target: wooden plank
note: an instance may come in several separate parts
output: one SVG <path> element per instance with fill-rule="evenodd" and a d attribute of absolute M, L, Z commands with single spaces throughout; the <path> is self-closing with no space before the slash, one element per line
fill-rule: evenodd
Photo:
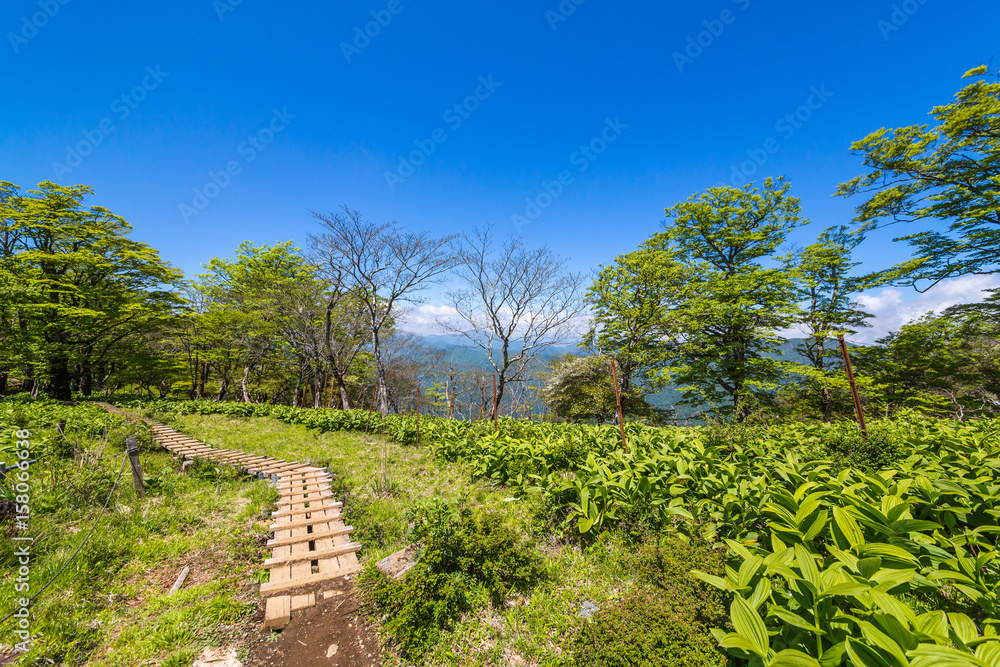
<path fill-rule="evenodd" d="M 301 473 L 282 473 L 279 477 L 279 483 L 283 483 L 295 480 L 299 478 L 304 479 L 323 477 L 329 478 L 333 476 L 325 469 L 315 469 Z"/>
<path fill-rule="evenodd" d="M 362 547 L 361 543 L 351 542 L 346 544 L 342 545 L 309 551 L 305 550 L 300 553 L 278 558 L 266 559 L 263 564 L 264 569 L 274 566 L 305 561 L 319 560 L 325 558 L 329 558 L 343 554 L 359 551 Z"/>
<path fill-rule="evenodd" d="M 298 503 L 317 503 L 320 501 L 333 498 L 333 493 L 330 491 L 322 492 L 314 491 L 309 493 L 289 495 L 282 496 L 281 502 L 288 504 L 289 503 L 295 504 Z"/>
<path fill-rule="evenodd" d="M 315 593 L 307 593 L 309 594 L 291 596 L 291 610 L 294 611 L 305 608 L 315 606 Z"/>
<path fill-rule="evenodd" d="M 319 513 L 325 510 L 338 509 L 342 507 L 342 502 L 334 502 L 325 504 L 311 505 L 307 507 L 284 509 L 272 513 L 270 518 L 277 518 L 281 517 L 315 513 Z"/>
<path fill-rule="evenodd" d="M 279 474 L 279 482 L 292 480 L 299 476 L 303 478 L 307 478 L 311 475 L 329 475 L 328 471 L 323 468 L 317 468 L 303 464 L 299 464 L 302 468 L 298 471 L 284 471 Z"/>
<path fill-rule="evenodd" d="M 325 490 L 330 488 L 329 480 L 318 480 L 314 482 L 310 481 L 301 483 L 287 484 L 289 485 L 280 484 L 276 487 L 280 492 L 284 492 L 316 490 Z"/>
<path fill-rule="evenodd" d="M 317 532 L 283 538 L 268 540 L 267 546 L 274 547 L 294 544 L 349 534 L 355 529 L 351 525 L 321 532 Z"/>
<path fill-rule="evenodd" d="M 318 514 L 310 518 L 290 523 L 282 524 L 275 524 L 270 526 L 270 530 L 274 532 L 302 527 L 315 526 L 319 524 L 329 523 L 336 520 L 340 520 L 340 513 L 326 514 L 327 515 Z"/>
<path fill-rule="evenodd" d="M 335 509 L 331 509 L 328 507 L 322 507 L 318 508 L 302 508 L 285 515 L 280 515 L 278 519 L 293 519 L 293 521 L 286 523 L 277 522 L 268 527 L 272 531 L 287 530 L 287 529 L 306 526 L 314 526 L 318 523 L 340 520 L 341 516 L 340 512 Z M 306 518 L 294 520 L 294 517 L 306 515 Z"/>
<path fill-rule="evenodd" d="M 261 466 L 260 468 L 267 471 L 272 475 L 276 474 L 276 473 L 294 469 L 300 467 L 301 464 L 290 463 L 279 460 L 275 460 L 273 464 L 269 464 L 265 466 Z"/>
<path fill-rule="evenodd" d="M 291 621 L 291 600 L 290 596 L 279 596 L 266 599 L 265 617 L 263 625 L 264 629 L 274 629 L 279 630 L 285 627 Z"/>
<path fill-rule="evenodd" d="M 355 566 L 339 567 L 335 570 L 314 574 L 304 578 L 294 578 L 290 581 L 286 582 L 269 582 L 262 584 L 260 590 L 261 594 L 279 592 L 306 585 L 310 585 L 330 580 L 339 577 L 355 573 L 361 570 L 360 564 Z"/>

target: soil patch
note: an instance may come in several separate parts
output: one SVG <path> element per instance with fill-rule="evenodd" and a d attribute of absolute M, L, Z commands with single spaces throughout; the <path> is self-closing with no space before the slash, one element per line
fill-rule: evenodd
<path fill-rule="evenodd" d="M 260 631 L 250 647 L 250 654 L 246 663 L 248 667 L 283 667 L 289 665 L 308 667 L 316 666 L 333 667 L 370 667 L 380 665 L 380 645 L 374 633 L 368 631 L 358 612 L 358 599 L 350 582 L 340 579 L 318 586 L 311 586 L 281 594 L 294 594 L 316 592 L 316 606 L 293 612 L 291 622 L 277 635 L 277 639 L 270 641 L 271 631 Z M 260 611 L 256 620 L 259 628 L 264 614 Z M 333 596 L 324 594 L 333 590 Z"/>

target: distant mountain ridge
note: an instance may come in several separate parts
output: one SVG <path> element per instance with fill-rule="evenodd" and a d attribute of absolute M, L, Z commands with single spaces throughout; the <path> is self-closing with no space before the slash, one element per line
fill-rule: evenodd
<path fill-rule="evenodd" d="M 434 334 L 421 337 L 421 341 L 432 349 L 446 351 L 448 361 L 457 365 L 487 372 L 492 372 L 484 350 L 474 346 L 463 336 L 452 334 Z M 677 405 L 681 399 L 681 391 L 671 388 L 647 396 L 648 402 L 658 409 L 675 409 L 678 420 L 682 422 L 698 411 L 695 407 Z M 792 338 L 779 345 L 775 359 L 809 364 L 809 360 L 795 348 L 805 342 L 806 338 Z M 538 358 L 542 364 L 547 364 L 555 358 L 563 354 L 586 355 L 587 351 L 576 343 L 550 346 Z M 499 346 L 495 346 L 495 351 L 499 354 L 501 350 Z"/>

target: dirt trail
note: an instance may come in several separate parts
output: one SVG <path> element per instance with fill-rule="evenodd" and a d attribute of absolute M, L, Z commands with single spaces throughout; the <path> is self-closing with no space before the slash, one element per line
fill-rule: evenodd
<path fill-rule="evenodd" d="M 290 624 L 272 639 L 271 633 L 262 631 L 262 637 L 252 645 L 247 667 L 323 666 L 328 667 L 367 667 L 379 665 L 380 646 L 374 633 L 368 631 L 358 613 L 358 601 L 352 583 L 342 579 L 323 588 L 324 594 L 317 594 L 316 606 L 296 612 Z"/>

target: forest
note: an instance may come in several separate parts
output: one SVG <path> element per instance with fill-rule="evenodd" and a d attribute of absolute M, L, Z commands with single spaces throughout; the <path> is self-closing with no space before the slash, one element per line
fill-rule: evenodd
<path fill-rule="evenodd" d="M 301 249 L 291 242 L 262 246 L 246 240 L 227 258 L 214 258 L 192 279 L 182 275 L 147 245 L 132 238 L 130 223 L 99 205 L 88 206 L 91 188 L 44 182 L 26 192 L 6 181 L 0 187 L 0 259 L 2 270 L 0 393 L 24 391 L 61 400 L 130 391 L 152 395 L 347 409 L 375 404 L 383 415 L 417 409 L 471 419 L 498 414 L 577 420 L 613 419 L 615 410 L 609 360 L 614 360 L 626 415 L 659 423 L 671 416 L 646 398 L 669 387 L 691 414 L 743 418 L 760 409 L 784 417 L 829 420 L 852 410 L 841 355 L 833 336 L 859 332 L 871 318 L 855 299 L 864 290 L 895 284 L 926 290 L 944 279 L 994 272 L 998 248 L 995 162 L 997 84 L 980 68 L 952 103 L 933 109 L 937 125 L 881 129 L 852 146 L 866 171 L 836 190 L 856 203 L 857 219 L 820 230 L 812 244 L 796 248 L 786 242 L 790 231 L 809 223 L 785 178 L 770 178 L 741 187 L 713 187 L 666 208 L 666 221 L 639 248 L 600 267 L 590 276 L 572 272 L 560 255 L 487 225 L 470 233 L 437 238 L 394 222 L 373 222 L 348 207 L 316 217 L 315 231 Z M 997 411 L 996 293 L 983 300 L 928 314 L 869 345 L 852 345 L 863 401 L 881 415 L 912 407 L 961 419 Z M 437 324 L 460 345 L 478 351 L 476 363 L 427 345 L 405 329 L 406 312 L 430 293 L 447 300 L 448 312 Z M 851 255 L 873 230 L 896 224 L 913 257 L 899 265 L 861 274 Z M 776 354 L 793 330 L 794 356 Z M 552 353 L 577 344 L 571 355 Z"/>

